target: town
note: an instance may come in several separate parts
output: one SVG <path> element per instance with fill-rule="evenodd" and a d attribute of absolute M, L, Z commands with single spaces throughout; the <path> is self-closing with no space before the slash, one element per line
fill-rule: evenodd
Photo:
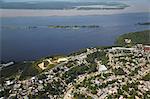
<path fill-rule="evenodd" d="M 7 79 L 2 83 L 0 87 L 1 99 L 10 98 L 8 99 L 17 98 L 30 99 L 38 97 L 38 98 L 59 99 L 77 99 L 81 98 L 90 99 L 104 99 L 104 98 L 108 99 L 115 98 L 122 99 L 130 97 L 132 99 L 146 99 L 150 98 L 150 81 L 149 83 L 150 77 L 150 46 L 141 44 L 137 44 L 131 47 L 120 47 L 98 48 L 88 48 L 82 52 L 78 53 L 74 53 L 71 55 L 63 57 L 51 58 L 46 58 L 35 64 L 40 68 L 45 71 L 40 74 L 25 80 L 18 80 L 17 78 L 12 80 L 11 79 Z M 51 69 L 47 69 L 49 65 L 52 66 Z M 124 40 L 128 43 L 130 43 L 130 40 Z M 2 64 L 5 66 L 11 64 L 12 62 L 8 64 Z"/>
<path fill-rule="evenodd" d="M 0 0 L 0 13 L 1 11 L 0 20 L 0 95 L 0 99 L 150 99 L 150 17 L 149 0 Z"/>

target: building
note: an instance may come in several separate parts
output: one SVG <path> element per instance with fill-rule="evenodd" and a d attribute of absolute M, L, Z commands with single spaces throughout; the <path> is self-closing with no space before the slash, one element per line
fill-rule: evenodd
<path fill-rule="evenodd" d="M 98 71 L 100 72 L 108 70 L 107 69 L 105 65 L 100 65 Z"/>
<path fill-rule="evenodd" d="M 8 62 L 10 63 L 2 64 L 2 67 L 6 67 L 14 64 L 14 62 Z"/>
<path fill-rule="evenodd" d="M 125 39 L 125 43 L 130 44 L 132 40 L 130 39 Z"/>
<path fill-rule="evenodd" d="M 144 47 L 144 52 L 150 52 L 150 46 L 146 45 Z"/>

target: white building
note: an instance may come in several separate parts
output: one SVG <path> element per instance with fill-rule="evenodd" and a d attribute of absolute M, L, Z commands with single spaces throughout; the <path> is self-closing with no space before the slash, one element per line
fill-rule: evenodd
<path fill-rule="evenodd" d="M 99 65 L 98 72 L 106 71 L 108 69 L 104 66 L 106 65 Z"/>
<path fill-rule="evenodd" d="M 10 63 L 2 64 L 2 67 L 6 67 L 14 64 L 14 62 L 8 62 Z"/>

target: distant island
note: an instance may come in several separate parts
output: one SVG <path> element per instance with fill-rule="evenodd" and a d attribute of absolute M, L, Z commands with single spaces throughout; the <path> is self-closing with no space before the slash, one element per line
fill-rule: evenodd
<path fill-rule="evenodd" d="M 49 25 L 48 28 L 62 28 L 69 29 L 73 29 L 86 28 L 100 28 L 100 26 L 98 25 L 65 25 L 67 26 L 63 25 Z"/>
<path fill-rule="evenodd" d="M 150 25 L 150 22 L 146 22 L 140 23 L 140 22 L 136 24 L 141 25 Z"/>
<path fill-rule="evenodd" d="M 1 5 L 0 8 L 5 9 L 44 9 L 59 10 L 66 10 L 70 9 L 83 10 L 106 10 L 113 9 L 111 10 L 119 9 L 123 9 L 127 7 L 129 7 L 129 5 L 123 3 L 117 2 L 74 2 L 60 1 L 62 2 L 58 1 L 54 1 L 50 2 L 52 1 L 46 2 L 8 2 L 0 1 Z"/>
<path fill-rule="evenodd" d="M 91 29 L 94 28 L 100 28 L 100 26 L 98 25 L 50 25 L 46 26 L 2 26 L 2 28 L 11 29 L 30 29 L 43 28 L 57 29 L 81 29 L 86 28 L 90 29 L 91 27 Z"/>

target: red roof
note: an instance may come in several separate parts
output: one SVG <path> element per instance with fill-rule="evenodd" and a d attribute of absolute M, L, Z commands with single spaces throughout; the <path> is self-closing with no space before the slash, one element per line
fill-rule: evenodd
<path fill-rule="evenodd" d="M 144 51 L 150 51 L 150 46 L 144 46 Z"/>

